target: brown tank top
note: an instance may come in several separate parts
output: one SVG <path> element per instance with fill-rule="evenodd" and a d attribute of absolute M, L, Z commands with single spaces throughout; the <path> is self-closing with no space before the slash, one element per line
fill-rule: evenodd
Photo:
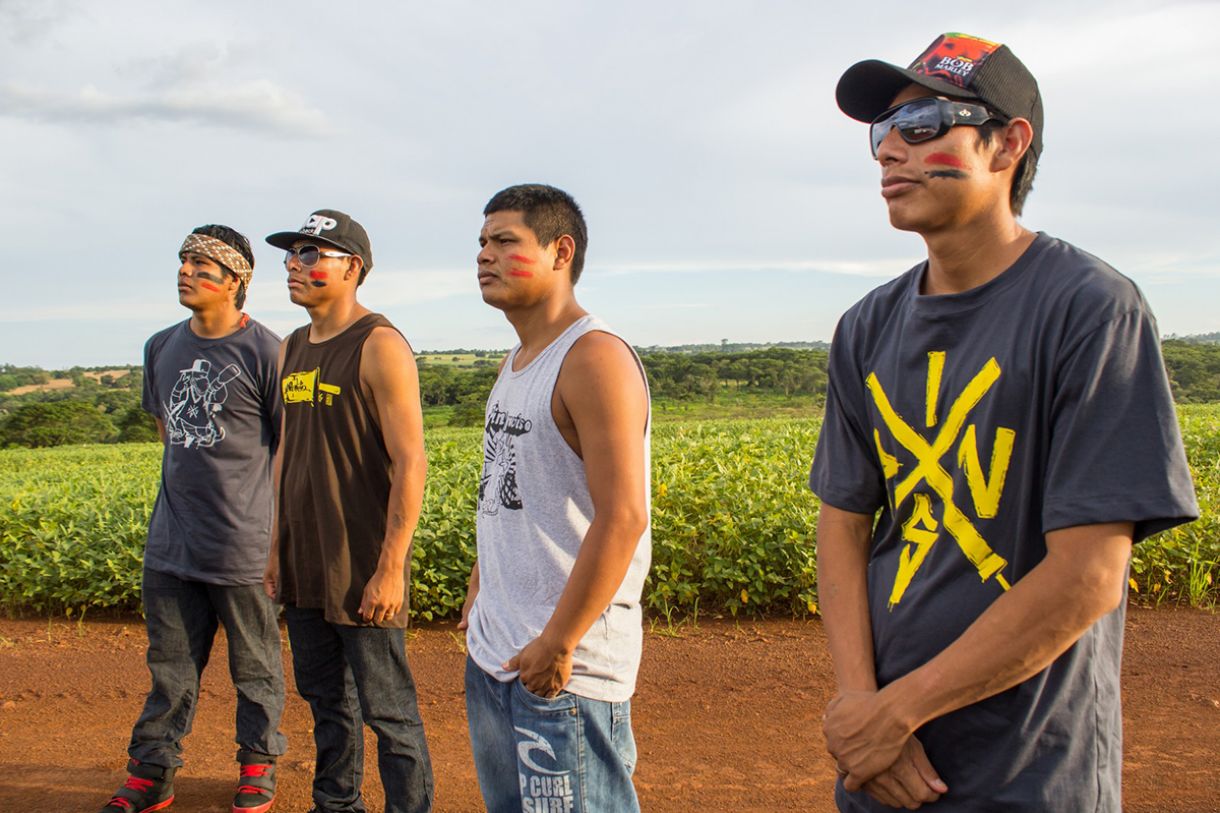
<path fill-rule="evenodd" d="M 283 455 L 278 512 L 280 539 L 280 602 L 298 607 L 323 609 L 327 621 L 348 625 L 367 625 L 357 613 L 365 586 L 376 570 L 383 543 L 391 481 L 390 460 L 379 425 L 360 388 L 359 371 L 364 342 L 375 327 L 394 327 L 383 315 L 374 313 L 362 317 L 339 335 L 318 344 L 309 341 L 309 326 L 297 329 L 288 337 L 281 380 L 284 409 Z M 408 608 L 404 595 L 403 609 L 395 616 L 375 626 L 405 628 Z"/>

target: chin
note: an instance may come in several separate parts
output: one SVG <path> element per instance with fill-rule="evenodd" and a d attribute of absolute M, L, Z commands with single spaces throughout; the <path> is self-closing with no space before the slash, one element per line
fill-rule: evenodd
<path fill-rule="evenodd" d="M 900 205 L 896 206 L 891 204 L 888 210 L 889 221 L 892 227 L 898 230 L 913 232 L 921 232 L 921 225 L 922 221 L 913 213 L 909 211 L 904 211 L 904 207 Z"/>
<path fill-rule="evenodd" d="M 494 308 L 504 310 L 507 305 L 503 298 L 498 296 L 489 287 L 481 289 L 481 293 L 484 303 Z"/>

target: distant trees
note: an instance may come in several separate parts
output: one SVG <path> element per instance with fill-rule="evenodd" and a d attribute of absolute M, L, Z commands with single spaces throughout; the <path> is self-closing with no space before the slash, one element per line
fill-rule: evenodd
<path fill-rule="evenodd" d="M 68 443 L 157 441 L 154 421 L 141 408 L 142 370 L 133 366 L 126 375 L 110 374 L 106 368 L 51 371 L 0 364 L 0 445 L 44 446 Z M 677 351 L 638 348 L 655 399 L 716 402 L 720 397 L 753 394 L 808 397 L 820 405 L 827 386 L 827 351 L 823 348 L 774 346 L 761 349 L 734 349 L 742 346 L 724 342 Z M 503 352 L 457 350 L 428 355 L 445 359 L 439 363 L 424 361 L 418 364 L 421 398 L 425 408 L 446 408 L 451 425 L 480 425 L 485 403 L 496 376 Z M 1197 340 L 1205 337 L 1166 338 L 1163 352 L 1175 399 L 1181 403 L 1220 401 L 1220 344 Z M 44 384 L 54 379 L 72 378 L 78 385 L 13 395 L 9 390 L 30 384 Z M 474 357 L 469 366 L 448 363 L 459 354 Z"/>
<path fill-rule="evenodd" d="M 1220 345 L 1204 342 L 1196 342 L 1178 339 L 1167 339 L 1161 344 L 1175 400 L 1182 403 L 1220 401 Z"/>
<path fill-rule="evenodd" d="M 68 444 L 105 442 L 114 438 L 117 433 L 114 424 L 92 404 L 77 400 L 25 404 L 9 415 L 0 426 L 0 446 L 48 447 Z"/>
<path fill-rule="evenodd" d="M 823 396 L 826 387 L 827 352 L 823 350 L 773 347 L 768 349 L 739 352 L 718 351 L 689 353 L 645 352 L 641 356 L 654 397 L 681 399 L 694 398 L 713 400 L 720 391 L 745 391 L 778 394 Z"/>

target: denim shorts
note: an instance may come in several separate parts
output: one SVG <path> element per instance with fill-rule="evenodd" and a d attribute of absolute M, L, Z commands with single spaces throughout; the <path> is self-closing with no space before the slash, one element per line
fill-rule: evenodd
<path fill-rule="evenodd" d="M 468 656 L 465 679 L 467 712 L 472 748 L 481 791 L 489 813 L 638 813 L 639 805 L 631 778 L 637 758 L 630 718 L 630 701 L 610 702 L 590 699 L 564 692 L 553 698 L 543 698 L 530 693 L 518 679 L 503 684 L 483 671 Z"/>

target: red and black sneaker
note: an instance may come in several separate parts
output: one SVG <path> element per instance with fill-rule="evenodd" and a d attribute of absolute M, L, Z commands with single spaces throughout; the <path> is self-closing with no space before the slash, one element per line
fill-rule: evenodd
<path fill-rule="evenodd" d="M 231 809 L 233 813 L 266 813 L 271 807 L 275 799 L 276 777 L 275 757 L 269 755 L 250 752 L 239 752 L 238 759 L 240 766 L 239 784 Z"/>
<path fill-rule="evenodd" d="M 168 808 L 174 800 L 173 777 L 176 769 L 144 763 L 130 759 L 127 768 L 129 775 L 123 786 L 119 788 L 100 813 L 150 813 Z"/>

